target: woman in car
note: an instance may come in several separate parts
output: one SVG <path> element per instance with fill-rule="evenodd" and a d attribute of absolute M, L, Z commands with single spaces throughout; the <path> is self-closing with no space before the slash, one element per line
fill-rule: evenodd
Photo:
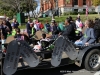
<path fill-rule="evenodd" d="M 84 34 L 80 39 L 75 42 L 76 45 L 88 45 L 94 43 L 96 39 L 94 33 L 93 25 L 93 21 L 89 20 L 86 20 L 85 23 L 85 27 L 87 28 Z"/>

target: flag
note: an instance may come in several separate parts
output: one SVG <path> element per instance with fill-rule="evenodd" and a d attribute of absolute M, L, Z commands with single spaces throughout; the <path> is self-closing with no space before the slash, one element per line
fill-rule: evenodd
<path fill-rule="evenodd" d="M 89 0 L 86 7 L 86 16 L 88 16 L 88 13 L 89 9 L 88 11 L 89 2 Z"/>
<path fill-rule="evenodd" d="M 86 8 L 86 16 L 88 16 L 88 5 Z"/>

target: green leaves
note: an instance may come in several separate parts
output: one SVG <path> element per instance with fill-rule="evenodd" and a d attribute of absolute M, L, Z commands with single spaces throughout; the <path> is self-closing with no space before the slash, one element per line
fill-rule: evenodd
<path fill-rule="evenodd" d="M 100 5 L 100 0 L 92 0 L 92 4 L 95 6 L 96 6 Z"/>
<path fill-rule="evenodd" d="M 22 12 L 29 12 L 29 11 L 33 11 L 37 7 L 37 2 L 35 0 L 0 0 L 0 10 L 2 10 L 2 11 L 4 13 L 3 11 L 7 11 L 8 12 L 9 11 L 11 13 L 11 10 L 13 13 L 22 13 Z M 9 10 L 10 10 L 10 11 Z"/>

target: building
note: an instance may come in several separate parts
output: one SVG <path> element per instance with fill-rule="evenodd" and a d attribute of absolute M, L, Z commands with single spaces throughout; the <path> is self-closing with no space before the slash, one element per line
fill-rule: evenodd
<path fill-rule="evenodd" d="M 53 1 L 57 1 L 57 0 L 41 0 L 41 12 L 43 12 L 47 14 L 49 13 L 51 8 L 53 7 L 53 8 L 57 7 L 60 9 L 58 10 L 62 12 L 61 13 L 72 11 L 77 11 L 78 12 L 85 11 L 86 10 L 86 6 L 88 6 L 90 12 L 91 11 L 95 11 L 94 6 L 92 6 L 92 1 L 90 0 L 58 0 L 58 1 L 59 2 L 55 2 Z M 51 1 L 51 2 L 50 3 L 50 1 Z M 56 6 L 56 4 L 57 4 L 57 5 Z"/>

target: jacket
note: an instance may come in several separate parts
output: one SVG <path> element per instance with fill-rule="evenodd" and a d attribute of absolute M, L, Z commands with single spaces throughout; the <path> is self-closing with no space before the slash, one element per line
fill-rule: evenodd
<path fill-rule="evenodd" d="M 85 35 L 80 38 L 80 39 L 84 45 L 87 41 L 90 45 L 91 44 L 94 43 L 96 39 L 95 37 L 94 30 L 93 28 L 87 28 L 84 34 Z"/>
<path fill-rule="evenodd" d="M 68 40 L 75 40 L 75 30 L 73 25 L 71 24 L 67 26 L 66 25 L 64 30 L 61 34 L 61 35 L 66 36 L 70 39 Z"/>

